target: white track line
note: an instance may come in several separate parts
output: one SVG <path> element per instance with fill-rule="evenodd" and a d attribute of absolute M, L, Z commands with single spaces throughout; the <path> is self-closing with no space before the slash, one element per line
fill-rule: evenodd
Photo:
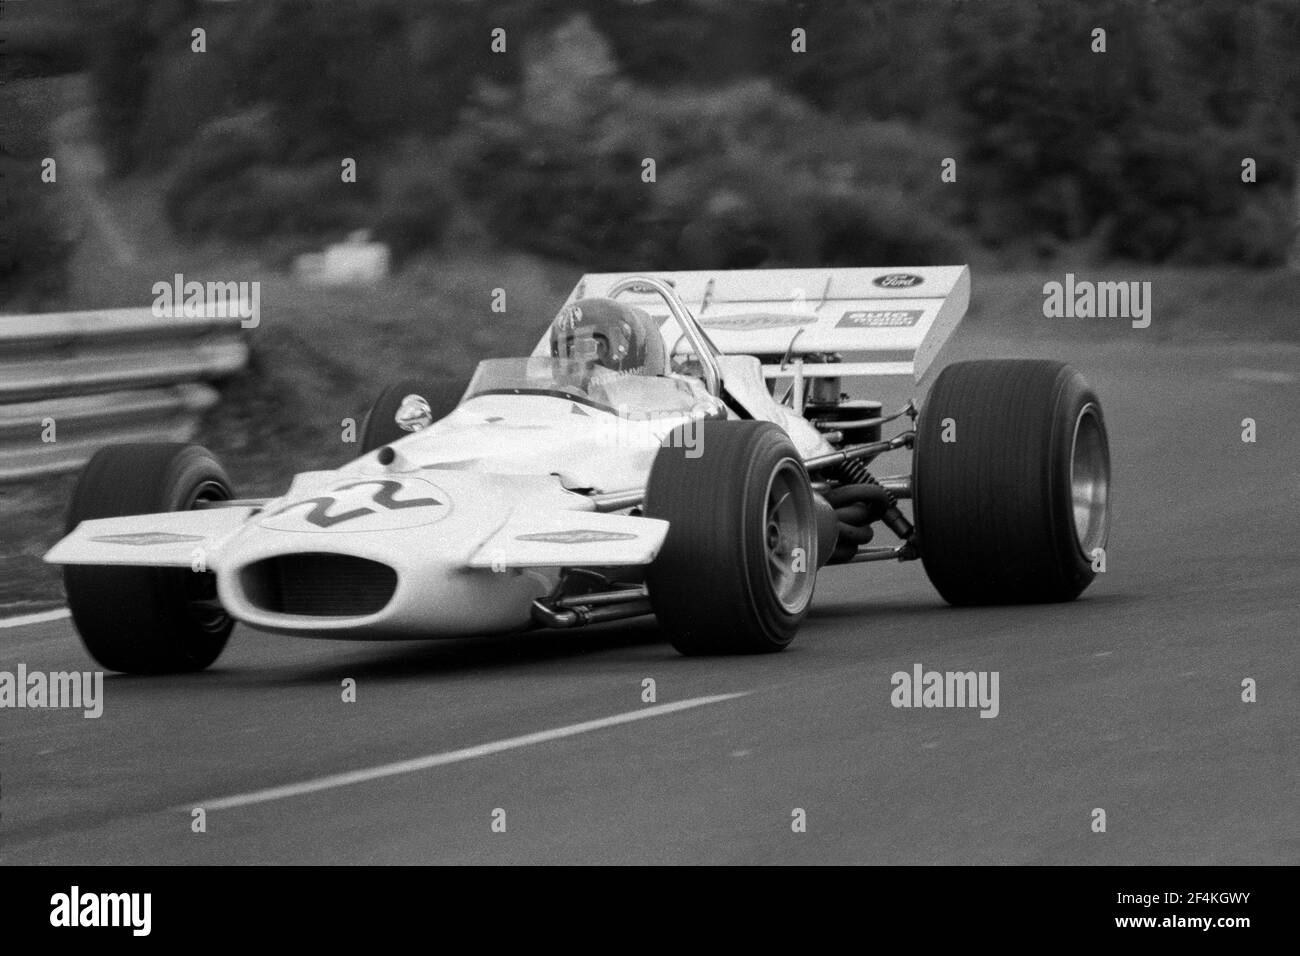
<path fill-rule="evenodd" d="M 230 809 L 289 798 L 370 781 L 391 776 L 410 773 L 577 735 L 614 726 L 743 697 L 750 692 L 746 691 L 690 699 L 648 707 L 615 715 L 466 748 L 328 776 L 302 782 L 197 803 L 176 809 L 188 812 L 195 806 L 209 811 Z"/>
<path fill-rule="evenodd" d="M 19 627 L 69 618 L 70 612 L 66 607 L 57 609 L 8 618 L 0 619 L 0 629 Z"/>

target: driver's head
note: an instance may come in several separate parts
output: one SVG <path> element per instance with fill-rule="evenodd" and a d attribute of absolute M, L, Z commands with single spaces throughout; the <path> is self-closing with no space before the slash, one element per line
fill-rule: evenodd
<path fill-rule="evenodd" d="M 593 362 L 611 370 L 649 376 L 666 374 L 666 350 L 657 325 L 644 310 L 606 298 L 593 297 L 578 300 L 564 307 L 551 324 L 551 353 L 553 357 Z"/>

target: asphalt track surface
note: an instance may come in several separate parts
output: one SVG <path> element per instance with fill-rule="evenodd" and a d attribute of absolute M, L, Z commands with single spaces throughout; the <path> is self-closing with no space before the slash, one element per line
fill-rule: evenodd
<path fill-rule="evenodd" d="M 0 710 L 0 863 L 28 863 L 1295 863 L 1300 861 L 1300 669 L 1296 644 L 1300 631 L 1300 350 L 1288 345 L 1150 345 L 1139 330 L 1100 344 L 1082 337 L 1013 341 L 965 333 L 944 358 L 1009 354 L 1060 356 L 1078 366 L 1100 391 L 1108 419 L 1115 479 L 1108 571 L 1073 605 L 957 610 L 940 602 L 918 563 L 832 568 L 820 578 L 814 612 L 788 652 L 756 659 L 680 659 L 649 622 L 455 642 L 364 645 L 278 637 L 238 628 L 224 657 L 206 674 L 155 679 L 108 675 L 100 720 L 69 711 Z M 919 663 L 927 669 L 999 671 L 1000 715 L 982 720 L 974 710 L 894 709 L 889 676 Z M 0 670 L 91 668 L 67 619 L 0 630 Z M 207 833 L 191 832 L 191 807 L 207 807 Z M 1258 443 L 1241 442 L 1242 418 L 1257 420 Z M 1258 702 L 1241 702 L 1242 679 L 1258 681 Z M 343 679 L 357 681 L 357 703 L 341 702 Z M 1106 833 L 1091 832 L 1093 808 L 1107 811 Z M 643 679 L 656 681 L 657 704 L 642 703 Z M 806 811 L 807 832 L 792 832 L 794 808 Z M 505 810 L 505 833 L 491 829 L 495 809 Z M 880 461 L 880 474 L 902 470 L 901 459 Z"/>

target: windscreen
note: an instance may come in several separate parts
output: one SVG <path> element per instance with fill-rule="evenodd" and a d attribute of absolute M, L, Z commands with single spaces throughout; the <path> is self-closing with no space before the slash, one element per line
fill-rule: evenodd
<path fill-rule="evenodd" d="M 689 411 L 701 398 L 686 380 L 665 376 L 646 376 L 612 371 L 593 362 L 570 358 L 535 357 L 494 359 L 480 362 L 465 394 L 465 402 L 480 395 L 499 394 L 533 394 L 564 398 L 625 416 L 668 415 Z"/>

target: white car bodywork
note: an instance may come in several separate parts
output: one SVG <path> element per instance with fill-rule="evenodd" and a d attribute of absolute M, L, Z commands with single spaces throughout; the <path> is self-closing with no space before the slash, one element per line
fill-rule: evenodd
<path fill-rule="evenodd" d="M 613 411 L 552 394 L 481 394 L 471 396 L 447 417 L 332 471 L 300 472 L 280 498 L 193 511 L 84 521 L 45 556 L 50 563 L 176 567 L 215 572 L 220 603 L 231 616 L 259 628 L 307 636 L 369 638 L 463 636 L 529 627 L 533 602 L 552 593 L 565 567 L 641 568 L 653 561 L 669 529 L 666 521 L 628 514 L 666 434 L 710 417 L 749 417 L 775 422 L 786 431 L 805 460 L 834 451 L 824 435 L 798 414 L 805 377 L 907 374 L 920 379 L 967 307 L 970 275 L 964 266 L 908 269 L 790 270 L 651 274 L 671 286 L 720 354 L 712 355 L 724 395 L 713 397 L 702 381 L 680 378 L 698 400 L 674 413 L 640 417 L 635 407 Z M 391 597 L 372 614 L 288 613 L 262 601 L 261 569 L 275 561 L 332 554 L 376 562 L 397 572 Z M 663 322 L 666 346 L 680 352 L 682 335 L 664 301 L 634 286 L 630 298 Z M 629 276 L 587 275 L 568 300 L 608 292 Z M 789 378 L 795 384 L 792 408 L 771 396 L 764 378 Z M 803 355 L 840 353 L 841 363 L 804 361 Z M 606 506 L 622 493 L 629 499 L 621 509 Z M 550 354 L 544 336 L 534 355 Z"/>

